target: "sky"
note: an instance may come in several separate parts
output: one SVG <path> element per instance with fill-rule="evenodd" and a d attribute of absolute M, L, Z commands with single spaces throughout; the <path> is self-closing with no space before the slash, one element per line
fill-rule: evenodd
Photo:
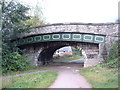
<path fill-rule="evenodd" d="M 42 8 L 43 15 L 48 23 L 70 23 L 74 22 L 79 23 L 100 23 L 115 22 L 118 18 L 118 3 L 120 0 L 23 0 L 19 0 L 20 2 L 28 4 L 32 6 L 33 8 L 38 2 L 39 1 L 40 5 Z"/>

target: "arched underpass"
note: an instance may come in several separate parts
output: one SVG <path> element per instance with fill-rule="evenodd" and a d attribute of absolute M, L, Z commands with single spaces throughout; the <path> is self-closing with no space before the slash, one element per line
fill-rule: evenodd
<path fill-rule="evenodd" d="M 42 50 L 38 58 L 38 61 L 41 62 L 42 65 L 49 64 L 51 62 L 52 62 L 54 52 L 58 49 L 63 47 L 67 45 L 56 45 L 58 46 L 50 47 L 46 48 Z M 40 64 L 40 63 L 39 62 L 39 64 Z"/>
<path fill-rule="evenodd" d="M 91 43 L 84 42 L 68 41 L 61 41 L 55 42 L 57 41 L 53 41 L 51 42 L 37 43 L 21 46 L 22 49 L 26 49 L 27 51 L 26 50 L 25 54 L 29 55 L 27 56 L 33 58 L 33 62 L 32 63 L 37 66 L 40 66 L 46 64 L 50 62 L 52 62 L 52 58 L 54 53 L 56 50 L 65 46 L 72 46 L 79 50 L 82 49 L 84 58 L 85 58 L 84 67 L 95 65 L 96 65 L 101 61 L 98 59 L 99 51 L 99 44 Z"/>

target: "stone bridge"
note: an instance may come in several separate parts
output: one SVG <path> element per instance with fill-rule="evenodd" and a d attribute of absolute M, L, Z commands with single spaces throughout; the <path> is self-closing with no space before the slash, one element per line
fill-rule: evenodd
<path fill-rule="evenodd" d="M 88 24 L 82 23 L 69 23 L 65 24 L 59 23 L 61 24 L 54 24 L 42 26 L 34 27 L 35 28 L 30 28 L 30 32 L 28 33 L 23 33 L 18 35 L 17 34 L 18 38 L 13 40 L 14 45 L 15 44 L 22 49 L 24 49 L 27 51 L 23 53 L 26 54 L 27 54 L 29 58 L 30 58 L 34 61 L 31 63 L 37 66 L 41 66 L 40 65 L 45 63 L 45 61 L 52 61 L 52 58 L 55 51 L 60 48 L 66 46 L 72 46 L 80 50 L 82 50 L 82 52 L 85 58 L 84 67 L 93 66 L 103 62 L 106 58 L 108 54 L 112 44 L 114 44 L 118 39 L 118 24 L 116 23 L 97 24 L 87 23 Z"/>

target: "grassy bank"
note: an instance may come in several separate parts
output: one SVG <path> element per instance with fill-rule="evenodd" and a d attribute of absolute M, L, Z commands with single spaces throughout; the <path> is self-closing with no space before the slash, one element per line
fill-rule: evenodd
<path fill-rule="evenodd" d="M 45 70 L 45 68 L 41 67 L 37 67 L 33 66 L 29 69 L 24 71 L 18 71 L 14 72 L 16 71 L 12 72 L 2 73 L 3 76 L 6 76 L 18 74 L 26 73 L 38 71 Z"/>
<path fill-rule="evenodd" d="M 57 76 L 57 72 L 39 72 L 41 73 L 34 74 L 30 74 L 28 75 L 15 77 L 7 79 L 2 79 L 2 88 L 46 88 L 50 86 L 55 80 Z"/>
<path fill-rule="evenodd" d="M 65 62 L 75 60 L 83 58 L 83 56 L 76 55 L 72 56 L 68 56 L 67 55 L 59 57 L 54 60 L 56 62 Z"/>
<path fill-rule="evenodd" d="M 80 73 L 81 75 L 85 76 L 88 81 L 92 86 L 94 88 L 118 88 L 118 69 L 117 68 L 103 67 L 105 65 L 99 65 L 95 67 L 87 68 L 83 69 Z"/>

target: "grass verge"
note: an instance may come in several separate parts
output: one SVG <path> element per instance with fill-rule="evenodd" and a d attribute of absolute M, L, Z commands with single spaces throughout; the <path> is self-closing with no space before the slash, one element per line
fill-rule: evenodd
<path fill-rule="evenodd" d="M 83 58 L 83 56 L 75 55 L 72 57 L 66 55 L 61 57 L 60 57 L 54 60 L 56 62 L 65 62 L 75 60 Z"/>
<path fill-rule="evenodd" d="M 39 73 L 26 75 L 24 76 L 20 76 L 7 79 L 2 79 L 2 88 L 48 88 L 55 80 L 57 76 L 57 72 L 41 72 Z"/>
<path fill-rule="evenodd" d="M 34 67 L 34 66 L 28 70 L 22 71 L 10 72 L 6 73 L 2 73 L 3 76 L 6 76 L 18 74 L 26 73 L 38 71 L 45 70 L 45 68 L 43 67 Z"/>
<path fill-rule="evenodd" d="M 94 88 L 118 88 L 118 69 L 116 68 L 110 68 L 112 69 L 109 68 L 98 66 L 94 67 L 88 68 L 83 69 L 80 73 L 81 75 L 85 76 L 88 81 L 92 86 Z"/>

